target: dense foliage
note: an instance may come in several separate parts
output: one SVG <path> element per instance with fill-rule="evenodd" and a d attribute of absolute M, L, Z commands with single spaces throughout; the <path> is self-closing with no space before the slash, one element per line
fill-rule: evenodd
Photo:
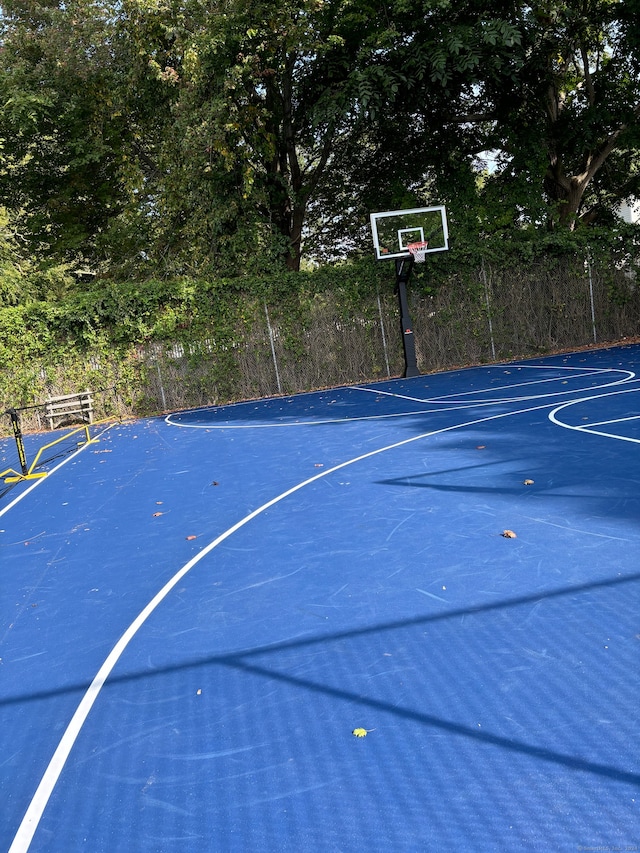
<path fill-rule="evenodd" d="M 143 282 L 94 280 L 52 299 L 44 294 L 0 309 L 0 414 L 9 407 L 36 406 L 51 396 L 91 388 L 99 416 L 120 411 L 137 415 L 370 380 L 401 374 L 404 365 L 393 264 L 366 259 L 319 267 L 315 271 L 209 279 L 150 279 Z M 420 365 L 423 371 L 542 353 L 595 342 L 611 340 L 637 335 L 640 295 L 635 283 L 635 229 L 594 229 L 551 233 L 534 240 L 535 234 L 523 230 L 521 239 L 507 243 L 499 236 L 457 244 L 414 271 L 410 291 Z M 24 414 L 29 428 L 43 426 L 34 419 L 37 408 Z"/>
<path fill-rule="evenodd" d="M 123 0 L 3 0 L 0 21 L 0 202 L 5 211 L 1 297 L 6 303 L 21 298 L 15 273 L 29 263 L 22 296 L 33 294 L 31 273 L 54 267 L 52 295 L 58 294 L 68 272 L 85 270 L 122 278 L 264 274 L 369 252 L 368 212 L 424 203 L 447 203 L 453 232 L 478 237 L 506 230 L 514 240 L 523 228 L 569 231 L 595 224 L 612 226 L 617 204 L 639 194 L 640 0 L 541 0 L 535 3 L 488 0 L 283 0 Z"/>

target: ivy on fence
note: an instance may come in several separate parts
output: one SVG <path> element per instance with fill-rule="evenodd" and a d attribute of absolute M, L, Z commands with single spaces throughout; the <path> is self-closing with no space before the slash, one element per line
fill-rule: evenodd
<path fill-rule="evenodd" d="M 98 281 L 58 302 L 36 302 L 0 308 L 0 410 L 42 403 L 50 396 L 90 389 L 96 393 L 97 418 L 123 406 L 127 414 L 147 415 L 182 407 L 219 403 L 401 375 L 404 366 L 393 265 L 364 260 L 306 272 L 212 281 L 183 280 L 132 282 Z M 511 243 L 499 253 L 494 245 L 457 247 L 414 270 L 410 294 L 419 366 L 423 372 L 544 352 L 636 335 L 640 318 L 640 296 L 635 287 L 635 271 L 626 242 L 567 246 L 565 239 L 530 245 L 524 240 Z"/>

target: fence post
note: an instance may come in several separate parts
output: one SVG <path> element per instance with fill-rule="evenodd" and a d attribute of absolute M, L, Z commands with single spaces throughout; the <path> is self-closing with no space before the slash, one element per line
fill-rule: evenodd
<path fill-rule="evenodd" d="M 481 274 L 484 285 L 486 307 L 487 309 L 488 326 L 490 338 L 490 343 L 493 361 L 497 360 L 496 359 L 495 342 L 494 341 L 492 321 L 491 306 L 488 286 L 484 262 L 484 257 L 481 260 Z"/>
<path fill-rule="evenodd" d="M 164 386 L 162 376 L 160 364 L 159 352 L 161 352 L 161 345 L 156 343 L 153 349 L 154 357 L 158 378 L 159 388 L 162 402 L 163 412 L 168 410 Z"/>
<path fill-rule="evenodd" d="M 593 339 L 594 343 L 597 343 L 596 321 L 595 316 L 595 310 L 593 289 L 592 266 L 591 254 L 588 251 L 586 260 L 584 262 L 586 269 L 587 267 L 588 275 L 590 302 Z"/>
<path fill-rule="evenodd" d="M 379 291 L 379 288 L 377 291 L 377 301 L 380 320 L 380 324 L 382 340 L 386 369 L 388 378 L 391 377 L 390 369 L 386 336 L 382 308 Z"/>
<path fill-rule="evenodd" d="M 274 365 L 278 393 L 282 393 L 281 383 L 274 341 L 274 335 L 269 316 L 266 300 L 264 302 L 264 307 L 270 343 L 272 357 Z"/>

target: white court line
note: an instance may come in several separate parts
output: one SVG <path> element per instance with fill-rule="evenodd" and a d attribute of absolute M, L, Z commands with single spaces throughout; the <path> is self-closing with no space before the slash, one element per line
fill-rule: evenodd
<path fill-rule="evenodd" d="M 463 411 L 471 408 L 476 409 L 491 406 L 500 403 L 511 403 L 521 401 L 518 399 L 504 399 L 506 400 L 462 403 L 451 405 L 446 408 L 438 408 L 363 416 L 307 421 L 274 422 L 243 424 L 235 424 L 227 422 L 220 424 L 200 424 L 182 423 L 172 420 L 173 415 L 169 414 L 165 418 L 166 425 L 184 429 L 223 430 L 238 430 L 301 427 L 305 426 L 311 427 L 334 424 L 354 423 L 363 421 L 382 420 L 394 418 L 411 418 L 421 415 L 439 414 L 451 411 Z M 521 398 L 525 400 L 540 398 L 540 397 Z M 186 412 L 174 413 L 180 416 Z M 558 396 L 557 394 L 549 395 L 544 397 Z M 426 402 L 420 399 L 415 402 Z M 187 414 L 192 410 L 186 410 Z"/>
<path fill-rule="evenodd" d="M 560 376 L 550 378 L 484 388 L 445 395 L 433 398 L 420 398 L 372 389 L 361 386 L 354 386 L 359 390 L 391 396 L 423 403 L 435 404 L 441 401 L 445 403 L 455 402 L 454 398 L 462 398 L 458 402 L 469 402 L 463 398 L 473 395 L 484 394 L 521 387 L 537 385 L 560 381 Z M 602 388 L 631 381 L 635 376 L 634 372 L 628 370 L 614 369 L 600 369 L 565 367 L 559 367 L 553 366 L 554 369 L 581 371 L 579 378 L 602 374 L 621 373 L 627 375 L 619 379 L 597 387 Z M 536 399 L 543 395 L 538 394 L 519 397 L 501 398 L 487 402 L 515 402 Z M 592 389 L 583 389 L 585 388 L 553 392 L 553 396 L 570 394 Z M 542 365 L 527 365 L 527 369 L 549 370 L 549 367 Z M 517 365 L 514 369 L 521 369 L 521 365 Z"/>
<path fill-rule="evenodd" d="M 421 398 L 360 386 L 352 386 L 353 390 L 424 404 L 437 405 L 441 402 L 450 404 L 448 408 L 442 408 L 354 417 L 348 417 L 307 421 L 297 421 L 239 424 L 228 423 L 184 424 L 171 419 L 189 412 L 211 412 L 211 408 L 200 408 L 167 415 L 164 420 L 168 425 L 188 429 L 222 430 L 286 428 L 348 423 L 373 420 L 381 420 L 400 417 L 414 417 L 422 415 L 490 406 L 500 404 L 511 404 L 590 391 L 594 388 L 576 388 L 544 394 L 534 394 L 526 396 L 475 401 L 461 399 L 457 401 L 449 398 L 456 396 L 484 393 L 495 390 L 523 385 L 532 385 L 558 381 L 559 377 L 550 379 L 538 380 L 511 386 L 504 386 L 494 389 L 484 389 L 433 398 Z M 633 371 L 613 369 L 598 369 L 588 372 L 587 376 L 603 373 L 623 373 L 627 375 L 597 387 L 601 389 L 629 382 L 637 376 Z M 563 367 L 558 369 L 582 371 L 588 368 L 577 368 Z M 527 366 L 531 369 L 548 369 L 542 366 Z"/>
<path fill-rule="evenodd" d="M 591 428 L 597 426 L 602 426 L 610 424 L 624 423 L 624 422 L 637 420 L 640 419 L 640 415 L 636 415 L 622 418 L 612 419 L 607 420 L 598 422 L 592 422 L 588 424 L 581 425 L 577 425 L 577 429 L 587 431 Z"/>
<path fill-rule="evenodd" d="M 80 732 L 105 683 L 128 646 L 145 622 L 187 573 L 220 544 L 264 512 L 307 486 L 342 469 L 380 454 L 437 435 L 490 421 L 548 408 L 553 404 L 547 403 L 510 412 L 505 412 L 434 430 L 384 446 L 348 460 L 321 472 L 278 495 L 244 517 L 208 544 L 190 560 L 161 588 L 124 632 L 103 663 L 80 702 L 54 752 L 15 835 L 8 853 L 27 853 L 43 814 Z"/>
<path fill-rule="evenodd" d="M 125 631 L 101 666 L 75 711 L 45 771 L 16 833 L 8 853 L 27 853 L 46 807 L 82 728 L 105 683 L 128 646 L 145 622 L 187 573 L 220 544 L 268 509 L 309 485 L 342 469 L 380 454 L 437 435 L 495 420 L 548 408 L 554 404 L 549 402 L 514 411 L 495 414 L 431 431 L 367 452 L 323 471 L 287 490 L 251 512 L 212 541 L 183 566 L 156 594 Z M 635 392 L 639 389 L 628 389 L 589 397 L 565 403 L 555 408 L 548 416 L 553 423 L 571 429 L 577 429 L 557 420 L 556 413 L 564 408 L 601 397 Z"/>
<path fill-rule="evenodd" d="M 622 394 L 637 393 L 639 389 L 635 388 L 633 389 L 624 389 L 579 399 L 574 401 L 568 401 L 553 409 L 548 416 L 550 421 L 558 426 L 578 432 L 591 434 L 623 441 L 640 444 L 640 439 L 620 435 L 603 431 L 592 429 L 590 425 L 572 425 L 564 422 L 558 419 L 557 413 L 565 409 L 577 404 L 610 396 L 617 396 Z M 622 418 L 618 422 L 634 419 L 632 418 Z M 616 423 L 616 421 L 610 421 L 605 423 Z"/>
<path fill-rule="evenodd" d="M 165 417 L 165 423 L 170 426 L 187 429 L 222 430 L 263 429 L 296 427 L 351 423 L 362 421 L 379 420 L 402 417 L 414 417 L 418 415 L 431 414 L 449 411 L 457 411 L 468 408 L 477 408 L 479 404 L 472 403 L 462 406 L 452 406 L 447 409 L 429 409 L 410 412 L 401 412 L 378 415 L 339 418 L 308 421 L 297 421 L 237 424 L 226 422 L 219 424 L 206 423 L 202 424 L 179 423 L 171 419 L 175 414 L 182 415 L 191 411 L 170 414 Z"/>
<path fill-rule="evenodd" d="M 0 517 L 4 515 L 37 487 L 43 483 L 51 476 L 61 468 L 72 460 L 86 449 L 92 443 L 96 441 L 110 429 L 115 425 L 110 424 L 90 442 L 86 443 L 71 455 L 65 459 L 47 473 L 47 477 L 36 480 L 26 489 L 5 507 L 0 510 Z"/>
<path fill-rule="evenodd" d="M 615 433 L 611 433 L 597 430 L 578 430 L 576 431 L 587 432 L 593 435 L 597 435 L 603 437 L 615 439 L 640 444 L 640 439 L 624 436 Z"/>

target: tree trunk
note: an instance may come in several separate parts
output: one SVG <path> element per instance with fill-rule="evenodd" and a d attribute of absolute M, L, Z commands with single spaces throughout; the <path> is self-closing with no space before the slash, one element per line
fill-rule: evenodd
<path fill-rule="evenodd" d="M 284 197 L 280 186 L 276 199 L 273 200 L 270 212 L 270 219 L 275 232 L 285 238 L 286 244 L 283 250 L 282 259 L 288 270 L 299 271 L 301 260 L 301 239 L 304 220 L 306 213 L 306 208 L 300 205 L 294 206 L 288 197 Z"/>
<path fill-rule="evenodd" d="M 544 181 L 545 192 L 550 200 L 557 204 L 558 221 L 561 226 L 573 231 L 579 216 L 579 211 L 585 191 L 592 175 L 584 174 L 570 177 L 566 175 L 560 158 L 553 156 L 547 170 Z"/>
<path fill-rule="evenodd" d="M 299 271 L 301 260 L 301 246 L 302 230 L 306 211 L 302 207 L 296 206 L 292 212 L 291 221 L 291 227 L 289 236 L 290 242 L 290 252 L 287 261 L 287 269 L 294 271 Z"/>

